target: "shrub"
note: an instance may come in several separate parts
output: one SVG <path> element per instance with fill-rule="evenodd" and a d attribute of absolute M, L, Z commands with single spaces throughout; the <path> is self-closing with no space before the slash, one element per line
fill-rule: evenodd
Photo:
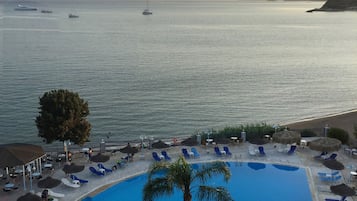
<path fill-rule="evenodd" d="M 305 129 L 301 131 L 301 137 L 314 137 L 318 135 L 313 131 L 308 129 L 307 129 Z"/>
<path fill-rule="evenodd" d="M 338 128 L 330 128 L 328 131 L 327 136 L 333 138 L 335 138 L 341 141 L 342 143 L 343 144 L 347 144 L 349 139 L 349 135 L 348 132 L 342 129 Z"/>

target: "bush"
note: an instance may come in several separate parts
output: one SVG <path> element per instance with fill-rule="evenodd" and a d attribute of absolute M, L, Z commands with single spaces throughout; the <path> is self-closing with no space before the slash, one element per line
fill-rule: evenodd
<path fill-rule="evenodd" d="M 349 135 L 348 132 L 342 129 L 338 128 L 330 128 L 328 131 L 327 136 L 333 138 L 335 138 L 341 141 L 342 143 L 343 144 L 347 144 L 349 139 Z"/>
<path fill-rule="evenodd" d="M 307 129 L 305 129 L 301 131 L 301 137 L 314 137 L 318 135 L 313 131 L 308 129 Z"/>

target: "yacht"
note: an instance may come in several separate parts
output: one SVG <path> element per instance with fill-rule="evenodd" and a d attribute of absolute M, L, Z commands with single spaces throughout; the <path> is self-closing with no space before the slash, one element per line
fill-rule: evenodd
<path fill-rule="evenodd" d="M 148 10 L 150 9 L 145 9 L 142 14 L 145 15 L 152 15 L 153 14 L 152 11 Z"/>
<path fill-rule="evenodd" d="M 17 4 L 19 5 L 15 8 L 14 9 L 14 10 L 19 11 L 35 11 L 38 9 L 34 7 L 23 6 L 25 5 Z"/>
<path fill-rule="evenodd" d="M 41 10 L 41 13 L 52 13 L 54 11 L 48 10 Z"/>
<path fill-rule="evenodd" d="M 78 18 L 79 16 L 78 15 L 70 14 L 67 16 L 70 18 Z"/>

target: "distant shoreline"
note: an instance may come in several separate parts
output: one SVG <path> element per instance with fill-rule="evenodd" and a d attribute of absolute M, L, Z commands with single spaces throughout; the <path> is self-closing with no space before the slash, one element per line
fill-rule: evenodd
<path fill-rule="evenodd" d="M 322 117 L 315 117 L 304 119 L 300 121 L 288 123 L 287 123 L 282 126 L 286 126 L 292 130 L 299 130 L 308 129 L 313 131 L 320 135 L 323 134 L 324 127 L 328 126 L 328 127 L 332 128 L 330 127 L 340 128 L 346 131 L 351 135 L 353 134 L 354 130 L 354 126 L 357 125 L 357 110 L 355 109 L 339 113 L 327 115 Z"/>

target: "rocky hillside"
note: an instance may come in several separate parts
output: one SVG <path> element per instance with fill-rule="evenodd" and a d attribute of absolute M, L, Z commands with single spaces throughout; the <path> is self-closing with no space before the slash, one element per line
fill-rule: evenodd
<path fill-rule="evenodd" d="M 321 9 L 336 10 L 356 10 L 357 8 L 357 0 L 327 0 L 325 4 L 321 7 Z"/>

